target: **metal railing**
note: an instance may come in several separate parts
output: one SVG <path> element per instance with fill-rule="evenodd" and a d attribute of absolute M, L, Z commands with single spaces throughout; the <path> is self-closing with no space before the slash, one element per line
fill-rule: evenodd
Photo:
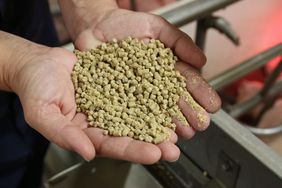
<path fill-rule="evenodd" d="M 282 81 L 276 81 L 279 75 L 282 71 L 282 60 L 274 70 L 266 80 L 262 89 L 255 95 L 246 101 L 233 105 L 227 106 L 225 110 L 233 117 L 236 118 L 246 113 L 260 103 L 265 102 L 266 104 L 259 114 L 255 121 L 255 125 L 257 124 L 264 114 L 269 107 L 273 104 L 276 97 L 278 95 L 282 92 Z M 245 61 L 217 76 L 209 80 L 210 85 L 213 86 L 214 89 L 219 90 L 241 78 L 245 76 L 255 70 L 262 67 L 271 60 L 277 57 L 282 55 L 282 43 L 281 43 Z M 250 131 L 256 135 L 271 135 L 275 134 L 282 133 L 282 125 L 277 125 L 272 128 L 257 128 L 257 127 L 244 124 Z"/>
<path fill-rule="evenodd" d="M 218 10 L 222 9 L 230 5 L 239 1 L 240 0 L 193 0 L 195 1 L 187 0 L 183 0 L 167 6 L 156 10 L 151 13 L 153 13 L 158 15 L 162 17 L 172 24 L 178 27 L 182 26 L 193 21 L 203 18 L 210 15 L 214 12 Z"/>

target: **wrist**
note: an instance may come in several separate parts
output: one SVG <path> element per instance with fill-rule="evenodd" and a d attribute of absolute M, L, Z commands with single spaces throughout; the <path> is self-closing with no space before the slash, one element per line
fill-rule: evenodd
<path fill-rule="evenodd" d="M 22 44 L 24 45 L 20 48 L 26 48 L 14 54 L 18 57 L 14 59 L 14 63 L 12 64 L 17 67 L 15 68 L 10 69 L 14 72 L 11 73 L 12 77 L 8 80 L 10 82 L 8 82 L 12 91 L 19 95 L 24 87 L 25 87 L 25 79 L 27 75 L 24 73 L 26 73 L 25 69 L 35 66 L 35 63 L 39 63 L 41 61 L 34 61 L 39 58 L 40 58 L 46 54 L 51 48 L 46 46 L 40 45 L 29 41 L 25 41 L 28 43 Z M 37 75 L 33 75 L 34 77 L 39 76 Z"/>
<path fill-rule="evenodd" d="M 20 73 L 24 66 L 34 58 L 39 55 L 43 52 L 49 48 L 29 41 L 13 35 L 0 31 L 0 49 L 3 55 L 2 54 L 0 58 L 1 70 L 0 89 L 16 92 L 17 93 L 20 83 Z"/>

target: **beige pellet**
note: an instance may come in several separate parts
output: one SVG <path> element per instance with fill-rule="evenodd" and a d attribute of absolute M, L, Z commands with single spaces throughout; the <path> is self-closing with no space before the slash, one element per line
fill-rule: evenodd
<path fill-rule="evenodd" d="M 157 40 L 153 39 L 147 44 L 134 38 L 129 37 L 121 42 L 114 39 L 110 42 L 102 44 L 96 48 L 83 52 L 76 50 L 74 52 L 78 60 L 71 75 L 75 90 L 75 99 L 77 106 L 77 112 L 82 112 L 87 114 L 89 125 L 98 128 L 104 129 L 103 135 L 120 136 L 126 136 L 143 141 L 156 144 L 163 142 L 169 138 L 169 133 L 165 127 L 175 130 L 175 126 L 172 122 L 171 117 L 175 116 L 183 123 L 187 122 L 177 105 L 180 96 L 185 96 L 186 101 L 196 110 L 200 107 L 186 90 L 186 80 L 179 72 L 174 70 L 177 59 L 169 48 L 165 48 L 164 44 Z M 206 121 L 203 117 L 198 116 L 199 121 Z"/>

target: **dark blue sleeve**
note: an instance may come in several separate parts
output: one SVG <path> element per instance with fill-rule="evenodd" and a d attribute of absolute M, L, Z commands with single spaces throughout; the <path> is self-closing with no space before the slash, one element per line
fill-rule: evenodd
<path fill-rule="evenodd" d="M 0 24 L 0 29 L 5 31 L 22 37 L 37 43 L 43 44 L 49 46 L 58 46 L 58 41 L 53 22 L 49 9 L 48 0 L 0 0 L 0 11 L 1 15 Z"/>
<path fill-rule="evenodd" d="M 48 147 L 48 141 L 42 136 L 34 130 L 25 122 L 22 107 L 18 97 L 12 93 L 0 91 L 0 187 L 7 188 L 26 187 L 33 188 L 40 187 L 44 156 Z M 47 0 L 0 0 L 0 29 L 38 43 L 50 46 L 57 46 L 58 42 L 49 9 Z"/>

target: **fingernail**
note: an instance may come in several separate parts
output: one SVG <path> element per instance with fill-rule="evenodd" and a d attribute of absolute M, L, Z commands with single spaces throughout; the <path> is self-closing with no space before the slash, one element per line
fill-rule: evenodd
<path fill-rule="evenodd" d="M 175 162 L 179 160 L 179 157 L 173 160 L 169 160 L 167 161 L 172 163 Z"/>

